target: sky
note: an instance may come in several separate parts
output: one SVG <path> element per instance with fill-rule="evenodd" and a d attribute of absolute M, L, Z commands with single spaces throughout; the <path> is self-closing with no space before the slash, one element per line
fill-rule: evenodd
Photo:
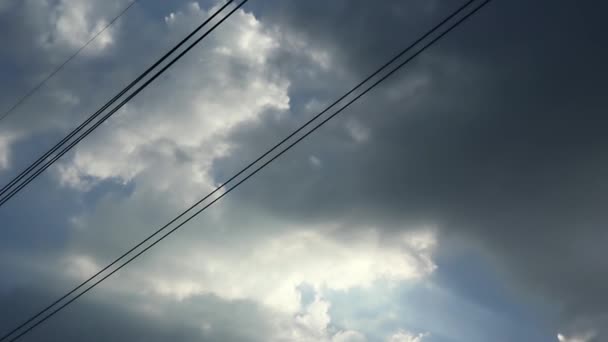
<path fill-rule="evenodd" d="M 508 342 L 595 342 L 608 340 L 608 259 L 606 255 L 608 212 L 608 143 L 605 93 L 608 47 L 604 42 L 606 3 L 557 0 L 496 0 L 366 96 L 154 248 L 27 335 L 22 341 L 139 341 Z M 0 334 L 8 331 L 91 275 L 191 205 L 349 89 L 464 2 L 441 0 L 251 0 L 174 66 L 0 209 Z M 52 79 L 0 123 L 0 183 L 5 184 L 125 86 L 222 4 L 216 0 L 186 1 L 141 0 Z M 127 0 L 5 0 L 0 3 L 0 110 L 4 112 L 127 6 Z"/>

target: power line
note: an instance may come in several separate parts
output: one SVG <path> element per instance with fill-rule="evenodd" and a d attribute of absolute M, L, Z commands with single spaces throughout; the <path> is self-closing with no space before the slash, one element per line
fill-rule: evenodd
<path fill-rule="evenodd" d="M 213 200 L 153 242 L 106 275 L 89 286 L 84 290 L 11 339 L 10 342 L 15 341 L 63 309 L 134 260 L 161 241 L 170 235 L 239 186 L 326 123 L 392 75 L 478 11 L 492 0 L 485 0 L 478 6 L 458 20 L 405 60 L 399 64 L 371 85 L 332 114 L 319 123 L 246 176 Z M 298 133 L 325 113 L 372 78 L 377 75 L 398 59 L 436 31 L 447 22 L 455 17 L 476 0 L 470 0 L 432 29 L 352 89 L 343 96 L 289 135 L 251 163 L 218 187 L 137 245 L 64 296 L 13 331 L 3 337 L 0 341 L 5 339 L 36 318 L 48 311 L 54 306 L 127 256 L 136 249 L 191 211 L 204 201 L 224 187 Z"/>
<path fill-rule="evenodd" d="M 109 107 L 146 76 L 166 59 L 231 3 L 235 0 L 230 0 L 204 22 L 153 65 L 149 68 L 130 84 L 95 113 L 37 160 L 12 180 L 0 190 L 0 207 L 4 204 L 66 153 L 125 105 L 129 101 L 138 94 L 195 46 L 212 32 L 242 6 L 249 0 L 245 0 L 240 3 L 232 10 L 186 48 L 172 60 L 162 68 L 142 85 L 131 93 L 128 97 L 121 102 L 68 145 L 61 150 L 58 154 L 52 157 L 51 156 L 71 139 L 75 136 Z M 44 165 L 40 166 L 48 157 L 51 157 Z"/>
<path fill-rule="evenodd" d="M 80 52 L 90 45 L 96 38 L 107 30 L 111 26 L 131 8 L 138 0 L 134 0 L 119 13 L 107 24 L 76 51 L 70 56 L 61 64 L 56 68 L 41 81 L 32 88 L 26 93 L 15 103 L 5 112 L 0 116 L 0 122 L 9 115 L 18 107 L 30 97 L 35 93 L 60 71 L 72 60 L 80 54 Z"/>

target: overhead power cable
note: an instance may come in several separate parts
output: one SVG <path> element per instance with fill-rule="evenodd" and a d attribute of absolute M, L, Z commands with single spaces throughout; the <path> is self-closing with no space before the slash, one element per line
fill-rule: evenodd
<path fill-rule="evenodd" d="M 9 115 L 24 102 L 35 93 L 68 64 L 72 60 L 80 54 L 80 52 L 90 45 L 94 40 L 103 33 L 111 26 L 131 8 L 138 0 L 133 0 L 119 13 L 100 30 L 96 33 L 83 45 L 70 56 L 61 64 L 57 67 L 43 79 L 20 98 L 6 111 L 0 116 L 0 122 Z"/>
<path fill-rule="evenodd" d="M 406 59 L 391 69 L 378 79 L 368 86 L 356 96 L 348 101 L 333 113 L 325 118 L 262 164 L 210 202 L 196 211 L 176 226 L 165 233 L 146 247 L 132 256 L 110 272 L 87 287 L 82 291 L 51 311 L 52 308 L 106 271 L 174 223 L 193 210 L 204 201 L 212 196 L 267 156 L 319 118 L 373 78 L 377 76 L 406 53 L 412 50 L 425 39 L 437 32 L 440 28 L 460 14 L 476 0 L 471 0 L 454 12 L 416 41 L 348 92 L 325 109 L 289 135 L 251 163 L 186 210 L 101 270 L 29 320 L 0 339 L 1 342 L 11 336 L 36 318 L 44 315 L 41 319 L 12 338 L 10 342 L 17 340 L 88 292 L 160 242 L 239 186 L 329 121 L 399 70 L 427 49 L 486 5 L 493 0 L 485 0 L 446 28 Z"/>
<path fill-rule="evenodd" d="M 134 91 L 88 128 L 82 134 L 77 135 L 83 130 L 103 113 L 107 109 L 111 106 L 155 69 L 226 8 L 226 7 L 235 0 L 229 0 L 219 9 L 149 68 L 86 120 L 7 184 L 0 191 L 0 206 L 3 205 L 55 162 L 109 118 L 156 79 L 226 20 L 249 0 L 243 0 L 225 16 L 223 17 L 202 35 L 194 41 L 181 52 Z"/>

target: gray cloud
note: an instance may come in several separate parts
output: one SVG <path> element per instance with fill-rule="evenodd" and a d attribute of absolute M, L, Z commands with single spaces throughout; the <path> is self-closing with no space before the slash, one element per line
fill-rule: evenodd
<path fill-rule="evenodd" d="M 26 336 L 23 340 L 68 341 L 85 339 L 91 341 L 131 341 L 135 340 L 158 341 L 235 341 L 239 340 L 263 341 L 273 328 L 267 324 L 268 314 L 254 303 L 245 301 L 225 301 L 213 296 L 198 296 L 182 303 L 144 298 L 93 295 L 78 301 L 67 310 L 63 311 Z M 13 310 L 0 310 L 0 328 L 4 333 L 20 323 L 23 318 L 40 309 L 41 303 L 49 303 L 55 295 L 46 289 L 30 287 L 0 294 L 0 303 L 2 308 L 13 308 Z"/>
<path fill-rule="evenodd" d="M 568 336 L 594 330 L 601 341 L 607 312 L 603 293 L 608 283 L 603 247 L 608 238 L 603 228 L 607 220 L 602 204 L 606 202 L 607 140 L 603 83 L 607 50 L 600 30 L 603 10 L 563 1 L 552 2 L 496 1 L 412 65 L 247 184 L 226 200 L 218 214 L 197 222 L 196 226 L 218 228 L 185 235 L 187 241 L 169 244 L 166 250 L 191 251 L 199 239 L 207 238 L 206 247 L 229 246 L 248 260 L 250 251 L 272 237 L 298 230 L 292 226 L 324 227 L 328 243 L 360 242 L 358 227 L 380 227 L 390 239 L 397 232 L 422 225 L 438 226 L 442 245 L 459 238 L 483 250 L 489 260 L 522 295 L 551 301 L 564 321 L 558 322 Z M 99 263 L 167 218 L 205 186 L 193 187 L 193 174 L 208 166 L 213 181 L 220 181 L 311 115 L 315 109 L 344 90 L 449 10 L 448 2 L 388 1 L 375 8 L 364 1 L 345 2 L 283 1 L 252 3 L 252 8 L 281 48 L 272 50 L 267 57 L 273 71 L 262 73 L 271 80 L 289 79 L 289 113 L 270 107 L 223 133 L 222 139 L 231 144 L 231 152 L 209 163 L 199 158 L 207 145 L 188 146 L 177 139 L 154 139 L 141 144 L 136 154 L 119 159 L 117 144 L 103 150 L 92 143 L 79 149 L 120 170 L 109 175 L 85 170 L 84 175 L 102 178 L 88 196 L 49 185 L 49 196 L 72 196 L 85 203 L 48 225 L 62 233 L 68 247 L 48 243 L 47 257 L 58 264 L 64 253 L 86 253 Z M 58 88 L 75 91 L 79 104 L 63 103 L 49 93 L 3 129 L 25 133 L 31 122 L 36 122 L 36 130 L 52 134 L 65 128 L 73 117 L 96 108 L 98 99 L 108 97 L 120 83 L 131 79 L 146 59 L 152 59 L 195 20 L 171 30 L 136 13 L 117 34 L 106 55 L 87 56 L 71 73 L 57 80 Z M 151 321 L 112 303 L 83 302 L 78 316 L 65 315 L 66 327 L 72 317 L 110 317 L 99 323 L 100 339 L 143 339 L 142 327 L 153 326 L 150 337 L 177 340 L 262 340 L 268 330 L 254 331 L 266 321 L 256 304 L 198 295 L 188 299 L 188 309 L 224 328 L 238 320 L 240 328 L 222 330 L 207 337 L 189 323 Z M 36 77 L 52 63 L 42 54 L 31 54 L 31 47 L 14 43 L 13 55 L 0 54 L 9 61 L 22 59 L 27 76 L 13 75 L 20 80 Z M 168 127 L 171 120 L 163 120 L 162 89 L 160 84 L 130 114 L 151 119 L 145 127 Z M 34 290 L 23 294 L 10 293 L 0 300 L 8 307 L 47 301 Z M 20 24 L 2 20 L 7 35 L 17 31 L 32 40 L 41 29 L 31 25 L 25 30 L 14 30 Z M 42 122 L 27 116 L 44 108 L 51 112 L 70 108 L 65 114 Z M 9 236 L 34 232 L 23 212 Z M 60 324 L 53 332 L 66 331 L 74 340 L 90 334 L 85 324 L 72 331 Z M 180 275 L 183 266 L 171 260 L 161 264 L 169 275 Z M 159 267 L 149 266 L 163 258 L 156 256 L 137 275 L 159 275 Z M 237 86 L 240 73 L 248 70 L 247 63 L 233 63 L 240 68 L 228 78 Z M 137 161 L 146 166 L 136 177 L 123 176 Z M 2 264 L 3 271 L 25 261 L 15 256 Z M 151 186 L 159 179 L 175 186 L 172 191 Z M 173 110 L 187 121 L 192 107 Z M 158 306 L 178 311 L 177 304 L 169 299 Z M 106 131 L 95 142 L 118 140 Z M 167 83 L 190 71 L 178 68 Z M 187 86 L 205 90 L 204 81 L 190 82 Z M 95 65 L 93 74 L 82 77 L 76 71 L 90 70 Z M 155 32 L 165 33 L 163 41 L 153 41 Z M 135 123 L 117 120 L 113 128 Z M 17 284 L 32 278 L 20 274 Z M 8 103 L 13 94 L 2 96 L 2 103 Z M 230 255 L 220 253 L 216 260 L 229 259 Z M 27 143 L 43 145 L 39 138 Z M 72 231 L 83 221 L 82 231 Z M 159 141 L 161 148 L 150 148 Z"/>
<path fill-rule="evenodd" d="M 608 72 L 603 62 L 608 52 L 601 40 L 602 10 L 568 2 L 496 2 L 393 80 L 343 115 L 355 118 L 372 133 L 367 143 L 354 142 L 339 119 L 286 157 L 241 191 L 239 203 L 253 203 L 267 211 L 304 221 L 348 218 L 356 222 L 374 222 L 387 227 L 401 227 L 406 222 L 425 222 L 439 225 L 446 239 L 459 235 L 480 242 L 490 259 L 527 292 L 559 304 L 565 322 L 604 320 L 607 311 L 604 293 L 608 283 L 603 247 L 608 240 L 604 227 L 608 220 L 603 205 L 608 199 L 605 177 L 608 170 L 605 108 L 602 81 Z M 387 56 L 387 49 L 373 49 L 377 36 L 396 38 L 395 32 L 408 32 L 407 25 L 396 26 L 399 20 L 381 13 L 391 6 L 376 11 L 362 4 L 348 4 L 349 16 L 340 18 L 344 26 L 355 30 L 335 29 L 333 19 L 343 1 L 326 7 L 287 1 L 275 15 L 292 19 L 287 25 L 315 42 L 352 57 L 341 59 L 355 76 L 366 66 L 377 64 Z M 256 127 L 247 126 L 234 137 L 241 140 L 241 150 L 217 168 L 231 168 L 269 143 L 268 132 L 285 132 L 296 124 L 269 120 Z M 311 154 L 322 161 L 323 172 L 317 171 L 307 162 Z M 406 92 L 415 84 L 421 85 L 413 92 Z M 401 89 L 404 96 L 395 98 Z M 593 329 L 602 329 L 598 322 Z"/>

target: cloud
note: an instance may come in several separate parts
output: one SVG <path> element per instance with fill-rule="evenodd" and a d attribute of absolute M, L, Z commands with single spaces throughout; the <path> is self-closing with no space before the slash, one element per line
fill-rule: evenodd
<path fill-rule="evenodd" d="M 559 342 L 590 342 L 594 338 L 596 334 L 592 332 L 591 332 L 580 335 L 577 335 L 569 337 L 565 337 L 564 335 L 560 334 L 557 335 Z"/>
<path fill-rule="evenodd" d="M 233 127 L 257 121 L 267 110 L 284 111 L 289 110 L 288 83 L 267 69 L 266 61 L 277 44 L 252 15 L 240 11 L 222 32 L 222 36 L 208 46 L 207 54 L 191 59 L 191 65 L 178 69 L 175 77 L 188 86 L 178 93 L 172 92 L 173 83 L 157 86 L 145 103 L 136 102 L 128 107 L 95 138 L 80 145 L 73 158 L 60 166 L 59 175 L 62 183 L 84 191 L 91 188 L 91 179 L 98 183 L 115 179 L 124 184 L 134 182 L 136 186 L 131 194 L 117 203 L 115 199 L 109 200 L 105 209 L 101 202 L 96 212 L 75 219 L 79 226 L 88 227 L 75 235 L 74 242 L 84 250 L 82 242 L 95 241 L 98 250 L 108 231 L 108 217 L 120 217 L 115 210 L 123 206 L 127 214 L 135 201 L 146 212 L 171 212 L 192 201 L 214 185 L 212 164 L 216 158 L 230 154 L 232 141 L 225 139 Z M 211 248 L 201 250 L 201 244 L 181 244 L 179 258 L 165 261 L 137 275 L 146 282 L 141 285 L 153 292 L 183 300 L 197 294 L 211 293 L 227 299 L 244 299 L 257 301 L 275 310 L 294 313 L 301 307 L 297 287 L 302 283 L 312 284 L 316 289 L 346 289 L 359 286 L 369 286 L 378 279 L 399 281 L 424 277 L 435 269 L 430 256 L 434 245 L 434 237 L 426 232 L 399 235 L 392 246 L 387 248 L 373 229 L 355 238 L 349 246 L 324 236 L 321 232 L 330 228 L 295 226 L 276 229 L 275 237 L 262 241 L 258 238 L 248 241 L 248 248 L 228 253 Z M 141 236 L 145 223 L 131 221 L 131 234 L 122 231 L 121 236 Z M 201 16 L 197 9 L 183 14 L 172 25 L 189 20 L 189 15 Z M 174 201 L 161 200 L 157 202 L 149 199 L 162 195 L 174 196 Z M 192 76 L 191 71 L 195 65 L 204 77 Z M 248 226 L 256 232 L 256 222 L 250 220 Z M 122 230 L 120 219 L 116 219 L 115 229 Z M 230 73 L 230 68 L 239 68 L 239 74 Z M 165 99 L 161 94 L 171 93 L 175 95 Z M 116 248 L 110 239 L 107 245 Z M 258 45 L 250 51 L 252 42 Z"/>
<path fill-rule="evenodd" d="M 331 341 L 334 342 L 363 342 L 367 341 L 367 340 L 364 335 L 356 331 L 350 330 L 346 330 L 348 331 L 341 331 L 337 333 L 333 336 Z"/>
<path fill-rule="evenodd" d="M 386 341 L 389 342 L 422 342 L 426 336 L 429 336 L 426 333 L 414 334 L 402 330 L 400 331 L 395 333 L 389 337 L 388 337 Z"/>
<path fill-rule="evenodd" d="M 165 242 L 105 289 L 114 297 L 142 300 L 134 307 L 160 322 L 184 306 L 198 315 L 186 324 L 197 333 L 182 338 L 200 337 L 257 340 L 284 340 L 297 335 L 301 340 L 362 340 L 367 337 L 357 326 L 338 326 L 331 313 L 333 302 L 325 295 L 329 290 L 346 292 L 385 280 L 393 284 L 423 283 L 435 269 L 434 256 L 465 240 L 503 276 L 505 287 L 525 300 L 549 302 L 546 319 L 564 341 L 586 338 L 584 332 L 595 331 L 597 340 L 605 336 L 607 265 L 604 256 L 607 189 L 603 180 L 608 168 L 603 85 L 606 53 L 599 30 L 603 11 L 577 8 L 567 1 L 533 4 L 517 2 L 498 2 L 410 65 L 409 69 L 368 96 L 339 118 L 282 158 L 181 232 L 179 237 Z M 64 281 L 80 279 L 198 198 L 318 110 L 447 11 L 447 3 L 388 1 L 379 7 L 360 1 L 283 1 L 238 12 L 221 29 L 80 146 L 53 171 L 61 190 L 49 190 L 40 201 L 73 196 L 79 204 L 69 213 L 70 228 L 61 227 L 61 255 L 49 256 L 43 261 L 62 266 Z M 210 12 L 189 3 L 152 17 L 142 14 L 109 32 L 109 39 L 83 61 L 6 126 L 0 125 L 0 165 L 5 171 L 20 161 L 15 141 L 40 145 L 46 134 L 57 135 L 111 94 Z M 10 45 L 1 72 L 20 80 L 0 98 L 4 105 L 26 80 L 38 78 L 62 50 L 86 39 L 108 16 L 109 5 L 80 2 L 71 10 L 62 2 L 27 3 L 3 12 L 0 24 L 3 40 L 31 42 L 47 34 L 46 46 Z M 390 328 L 381 337 L 424 340 L 424 336 Z M 303 304 L 302 283 L 310 284 L 315 295 L 311 303 Z M 29 19 L 22 25 L 11 25 L 20 15 L 5 16 L 13 10 Z M 11 74 L 28 64 L 23 76 Z M 210 313 L 222 312 L 216 321 Z M 51 27 L 47 13 L 54 13 Z"/>
<path fill-rule="evenodd" d="M 9 168 L 9 160 L 10 155 L 11 143 L 14 141 L 15 137 L 7 133 L 8 134 L 4 134 L 0 135 L 0 170 Z"/>
<path fill-rule="evenodd" d="M 150 269 L 140 276 L 147 274 L 147 284 L 140 285 L 157 293 L 174 297 L 181 300 L 195 294 L 212 293 L 226 299 L 246 299 L 260 302 L 276 311 L 295 312 L 300 308 L 300 295 L 297 289 L 300 284 L 307 283 L 318 291 L 329 290 L 347 290 L 354 287 L 370 287 L 376 281 L 383 280 L 396 283 L 407 280 L 418 280 L 427 276 L 435 269 L 430 257 L 428 246 L 422 248 L 412 245 L 411 240 L 419 237 L 403 237 L 403 241 L 393 247 L 382 246 L 373 232 L 364 235 L 346 244 L 323 237 L 319 232 L 302 230 L 294 228 L 276 237 L 260 242 L 250 241 L 246 253 L 211 251 L 207 247 L 203 253 L 200 243 L 193 246 L 181 244 L 182 253 L 176 259 L 163 263 L 164 267 Z M 168 267 L 174 272 L 157 272 Z"/>
<path fill-rule="evenodd" d="M 60 185 L 80 198 L 99 191 L 93 206 L 83 207 L 80 213 L 69 218 L 71 226 L 66 232 L 67 244 L 62 256 L 47 262 L 62 268 L 64 280 L 77 281 L 84 279 L 117 253 L 149 233 L 150 228 L 178 212 L 215 186 L 222 175 L 215 166 L 216 161 L 230 155 L 238 148 L 232 139 L 233 132 L 256 125 L 268 119 L 291 123 L 291 78 L 273 63 L 285 53 L 296 53 L 277 32 L 264 26 L 253 14 L 240 10 L 215 35 L 205 42 L 205 48 L 193 52 L 164 78 L 148 89 L 78 147 L 74 153 L 60 162 L 53 172 Z M 182 304 L 197 310 L 196 302 L 200 298 L 216 297 L 217 310 L 243 301 L 267 313 L 261 319 L 272 327 L 265 331 L 266 340 L 337 341 L 362 341 L 366 337 L 354 327 L 332 325 L 329 310 L 331 303 L 321 297 L 326 290 L 344 291 L 354 288 L 368 288 L 381 281 L 397 284 L 422 281 L 436 269 L 431 257 L 436 245 L 434 231 L 423 227 L 396 235 L 388 242 L 376 226 L 356 227 L 348 241 L 325 235 L 335 229 L 348 229 L 350 223 L 337 220 L 320 224 L 303 224 L 278 221 L 228 203 L 211 212 L 181 237 L 146 258 L 143 263 L 106 285 L 104 293 L 121 298 L 136 296 L 155 298 L 152 303 L 137 303 L 133 306 L 150 316 L 164 310 L 162 305 Z M 189 5 L 174 13 L 166 24 L 166 40 L 202 20 L 212 11 Z M 308 283 L 319 297 L 313 304 L 304 305 L 298 287 Z M 203 330 L 213 332 L 219 323 L 205 321 L 199 324 Z M 235 335 L 247 329 L 245 322 L 233 322 Z M 362 138 L 366 129 L 357 125 L 357 137 Z M 302 60 L 321 63 L 303 52 Z M 177 248 L 179 253 L 167 253 L 165 248 Z M 124 46 L 124 41 L 116 40 L 117 46 Z M 187 322 L 196 326 L 197 318 Z M 199 229 L 211 225 L 216 229 Z"/>
<path fill-rule="evenodd" d="M 35 330 L 26 337 L 35 340 L 43 339 L 47 341 L 68 341 L 86 339 L 90 341 L 126 341 L 142 339 L 149 341 L 222 341 L 229 340 L 268 341 L 267 337 L 272 335 L 276 329 L 267 322 L 273 318 L 267 312 L 246 301 L 225 302 L 212 296 L 195 297 L 190 303 L 175 304 L 170 302 L 155 301 L 150 298 L 142 299 L 130 297 L 121 299 L 111 298 L 98 299 L 93 296 L 80 300 L 68 310 L 56 316 L 46 324 Z M 19 291 L 0 295 L 0 304 L 5 308 L 8 304 L 13 308 L 11 317 L 0 312 L 1 327 L 3 332 L 14 326 L 18 320 L 39 308 L 40 303 L 49 302 L 53 297 L 43 288 L 37 290 L 25 288 Z M 96 333 L 90 334 L 93 329 Z"/>
<path fill-rule="evenodd" d="M 370 139 L 370 131 L 359 122 L 355 120 L 348 120 L 346 126 L 346 127 L 353 140 L 358 143 L 363 143 Z"/>
<path fill-rule="evenodd" d="M 94 8 L 93 3 L 86 1 L 61 1 L 58 5 L 53 7 L 49 17 L 49 21 L 54 24 L 54 30 L 48 32 L 40 38 L 40 42 L 47 48 L 52 48 L 53 45 L 62 45 L 71 49 L 78 49 L 97 33 L 103 29 L 107 24 L 107 20 L 103 19 L 94 19 L 96 9 Z M 89 53 L 98 53 L 102 51 L 113 42 L 112 27 L 102 33 L 96 40 L 91 49 L 85 51 Z"/>
<path fill-rule="evenodd" d="M 313 155 L 312 154 L 309 158 L 310 162 L 314 167 L 319 168 L 322 166 L 322 161 L 317 157 Z"/>
<path fill-rule="evenodd" d="M 110 1 L 103 3 L 97 3 L 85 0 L 71 1 L 25 1 L 22 8 L 27 14 L 26 19 L 33 30 L 37 33 L 35 39 L 36 43 L 47 53 L 51 54 L 58 61 L 62 60 L 59 56 L 61 50 L 75 51 L 79 49 L 106 26 L 110 20 L 126 6 L 127 2 L 122 0 Z M 83 50 L 83 54 L 91 56 L 99 55 L 112 45 L 115 39 L 115 32 L 121 24 L 117 22 L 98 36 L 90 46 Z"/>
<path fill-rule="evenodd" d="M 330 303 L 317 297 L 314 301 L 307 306 L 304 313 L 295 316 L 295 329 L 291 332 L 290 336 L 286 336 L 279 338 L 291 341 L 312 341 L 341 342 L 363 342 L 367 341 L 366 337 L 360 332 L 352 330 L 339 330 L 333 333 L 330 325 L 331 319 L 329 315 L 329 311 Z"/>
<path fill-rule="evenodd" d="M 339 119 L 265 173 L 239 196 L 239 200 L 288 219 L 307 222 L 349 217 L 354 223 L 379 222 L 388 234 L 410 226 L 403 221 L 437 225 L 441 247 L 446 241 L 462 239 L 476 245 L 507 279 L 511 289 L 523 296 L 552 303 L 555 327 L 578 319 L 595 323 L 594 329 L 601 329 L 601 319 L 606 313 L 603 290 L 608 286 L 608 266 L 602 253 L 607 236 L 603 228 L 608 218 L 599 204 L 606 202 L 608 191 L 602 180 L 608 169 L 608 142 L 602 128 L 606 123 L 600 77 L 607 72 L 601 59 L 607 57 L 607 49 L 592 42 L 601 38 L 596 28 L 603 21 L 594 9 L 577 10 L 567 1 L 529 5 L 522 2 L 495 3 L 409 66 L 405 71 L 346 112 L 342 122 L 354 119 L 374 134 L 365 144 L 351 145 L 352 133 L 345 135 Z M 372 8 L 362 2 L 348 2 L 349 17 L 338 29 L 334 21 L 347 2 L 338 1 L 322 10 L 316 3 L 289 1 L 268 9 L 266 16 L 331 54 L 332 61 L 343 67 L 335 72 L 334 89 L 348 89 L 341 81 L 360 78 L 394 53 L 399 46 L 414 39 L 419 31 L 449 11 L 446 4 L 427 12 L 415 2 L 388 2 L 383 8 Z M 231 169 L 237 160 L 256 152 L 255 141 L 265 141 L 263 126 L 287 130 L 291 126 L 269 119 L 255 128 L 259 132 L 241 131 L 234 135 L 238 149 L 214 165 L 220 170 Z M 323 176 L 312 174 L 302 165 L 310 154 L 323 159 Z M 555 36 L 570 37 L 576 48 L 565 51 Z M 291 92 L 308 91 L 308 86 L 293 82 Z M 541 24 L 535 18 L 546 17 L 547 5 L 551 17 Z M 530 9 L 523 18 L 519 12 L 522 6 Z M 576 23 L 566 29 L 561 23 L 572 20 Z M 524 44 L 533 35 L 536 43 Z M 519 25 L 512 26 L 512 18 L 518 18 Z M 404 32 L 397 41 L 394 32 Z M 563 67 L 576 64 L 575 70 Z M 276 198 L 277 193 L 290 194 Z"/>
<path fill-rule="evenodd" d="M 116 178 L 125 183 L 135 179 L 139 174 L 182 155 L 200 169 L 192 169 L 194 179 L 208 187 L 211 181 L 207 175 L 209 166 L 215 158 L 225 154 L 231 145 L 224 137 L 234 126 L 256 120 L 268 110 L 283 111 L 289 109 L 289 99 L 286 92 L 289 83 L 271 72 L 265 62 L 275 47 L 272 39 L 253 16 L 239 10 L 222 29 L 214 41 L 207 43 L 207 49 L 175 69 L 170 77 L 180 82 L 162 82 L 141 99 L 130 105 L 97 136 L 81 144 L 72 160 L 61 165 L 59 172 L 63 184 L 76 186 L 88 177 L 99 180 Z M 203 18 L 211 13 L 192 9 L 172 25 L 184 24 Z M 182 91 L 174 92 L 176 86 Z M 172 182 L 169 178 L 161 182 Z M 160 185 L 166 188 L 170 184 Z"/>
<path fill-rule="evenodd" d="M 0 13 L 2 20 L 1 35 L 6 44 L 2 57 L 2 73 L 7 86 L 3 90 L 0 96 L 0 107 L 3 114 L 40 83 L 95 34 L 128 4 L 123 0 L 100 2 L 82 0 L 74 1 L 44 1 L 21 1 L 13 4 Z M 83 112 L 91 112 L 99 106 L 98 100 L 117 88 L 115 84 L 108 88 L 108 84 L 116 80 L 117 75 L 100 69 L 98 63 L 102 58 L 120 57 L 115 60 L 126 68 L 120 70 L 135 70 L 128 58 L 123 58 L 121 49 L 110 51 L 116 41 L 124 22 L 119 20 L 110 27 L 42 87 L 13 110 L 9 116 L 2 120 L 0 135 L 12 135 L 15 141 L 30 143 L 33 136 L 35 142 L 56 134 L 58 129 L 63 133 L 77 121 L 82 121 Z M 138 20 L 134 20 L 132 10 L 122 18 L 128 17 L 136 27 Z M 105 81 L 100 80 L 105 76 L 109 76 Z M 23 158 L 14 154 L 12 158 Z"/>

